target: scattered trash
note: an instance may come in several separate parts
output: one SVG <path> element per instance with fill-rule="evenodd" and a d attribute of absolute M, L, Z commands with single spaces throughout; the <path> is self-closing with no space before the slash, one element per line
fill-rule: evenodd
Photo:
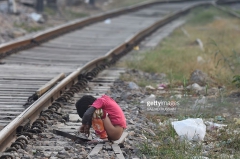
<path fill-rule="evenodd" d="M 190 36 L 188 32 L 183 28 L 181 28 L 181 29 L 185 35 L 189 38 L 190 38 Z"/>
<path fill-rule="evenodd" d="M 139 87 L 136 83 L 132 82 L 129 82 L 128 85 L 130 89 L 134 90 L 139 89 Z"/>
<path fill-rule="evenodd" d="M 167 87 L 166 84 L 162 84 L 164 83 L 160 84 L 159 83 L 158 89 L 162 90 L 166 88 Z"/>
<path fill-rule="evenodd" d="M 221 116 L 217 116 L 216 115 L 215 120 L 220 121 L 224 121 L 226 119 L 221 117 Z"/>
<path fill-rule="evenodd" d="M 36 22 L 43 23 L 44 21 L 44 20 L 41 14 L 36 13 L 32 13 L 28 16 Z"/>
<path fill-rule="evenodd" d="M 200 85 L 201 86 L 205 86 L 207 82 L 209 84 L 214 83 L 214 81 L 210 78 L 208 77 L 206 73 L 205 73 L 200 70 L 194 70 L 191 74 L 189 81 L 191 83 L 196 83 Z"/>
<path fill-rule="evenodd" d="M 166 88 L 167 87 L 166 84 L 162 84 L 164 83 L 160 84 L 159 83 L 159 87 L 163 87 Z"/>
<path fill-rule="evenodd" d="M 156 135 L 152 130 L 148 128 L 149 129 L 145 128 L 143 129 L 151 135 L 153 136 L 157 136 Z"/>
<path fill-rule="evenodd" d="M 236 118 L 234 118 L 235 124 L 240 125 L 240 119 Z"/>
<path fill-rule="evenodd" d="M 155 88 L 153 86 L 149 85 L 144 88 L 151 90 L 155 90 Z"/>
<path fill-rule="evenodd" d="M 171 98 L 175 97 L 177 99 L 181 99 L 182 97 L 182 95 L 180 94 L 176 94 L 176 95 L 169 97 Z"/>
<path fill-rule="evenodd" d="M 153 94 L 152 94 L 146 98 L 142 101 L 139 103 L 145 103 L 149 102 L 154 101 L 156 100 L 156 96 Z"/>
<path fill-rule="evenodd" d="M 207 99 L 204 95 L 202 98 L 198 99 L 197 98 L 194 104 L 193 107 L 194 108 L 198 106 L 206 105 L 207 103 Z"/>
<path fill-rule="evenodd" d="M 16 4 L 15 0 L 8 0 L 9 13 L 10 12 L 16 14 L 17 12 Z"/>
<path fill-rule="evenodd" d="M 204 51 L 204 49 L 202 41 L 200 39 L 196 39 L 196 41 L 198 44 L 201 50 Z"/>
<path fill-rule="evenodd" d="M 222 113 L 223 117 L 227 117 L 231 115 L 230 113 Z"/>
<path fill-rule="evenodd" d="M 206 126 L 201 118 L 191 118 L 184 120 L 180 121 L 176 121 L 172 122 L 172 125 L 176 132 L 181 138 L 185 138 L 189 140 L 200 141 L 198 140 L 203 140 L 206 133 Z"/>
<path fill-rule="evenodd" d="M 195 156 L 191 159 L 210 159 L 208 157 L 202 156 Z"/>
<path fill-rule="evenodd" d="M 103 22 L 106 24 L 111 24 L 111 19 L 107 19 Z"/>
<path fill-rule="evenodd" d="M 205 64 L 205 59 L 204 61 L 203 57 L 199 56 L 197 58 L 197 63 L 203 64 L 204 62 Z"/>
<path fill-rule="evenodd" d="M 197 91 L 201 91 L 203 88 L 199 85 L 196 83 L 195 83 L 191 85 L 191 88 Z"/>
<path fill-rule="evenodd" d="M 139 50 L 139 46 L 135 46 L 133 49 L 138 51 Z"/>
<path fill-rule="evenodd" d="M 163 87 L 158 87 L 159 90 L 163 90 L 165 88 Z"/>
<path fill-rule="evenodd" d="M 215 123 L 207 121 L 205 123 L 207 127 L 206 126 L 207 130 L 211 130 L 220 129 L 227 126 L 227 125 Z"/>

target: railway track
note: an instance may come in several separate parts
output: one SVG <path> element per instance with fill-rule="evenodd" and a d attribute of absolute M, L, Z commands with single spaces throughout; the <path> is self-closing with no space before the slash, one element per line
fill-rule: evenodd
<path fill-rule="evenodd" d="M 37 156 L 41 156 L 46 158 L 51 156 L 58 151 L 65 151 L 70 150 L 76 153 L 79 148 L 84 150 L 82 154 L 76 154 L 75 158 L 80 158 L 91 157 L 85 154 L 97 154 L 97 149 L 104 149 L 105 152 L 110 149 L 114 152 L 107 155 L 120 158 L 124 158 L 119 148 L 119 140 L 116 144 L 108 143 L 104 145 L 97 145 L 94 150 L 95 145 L 75 144 L 68 139 L 53 134 L 53 128 L 70 133 L 76 132 L 80 125 L 80 119 L 76 115 L 74 101 L 78 99 L 84 94 L 92 94 L 96 97 L 107 92 L 115 78 L 123 70 L 111 70 L 106 74 L 102 73 L 96 78 L 97 74 L 112 65 L 118 59 L 133 48 L 144 38 L 160 27 L 190 10 L 190 9 L 200 5 L 210 5 L 212 1 L 177 1 L 169 3 L 164 3 L 156 2 L 149 4 L 145 4 L 130 8 L 119 10 L 87 19 L 70 23 L 35 36 L 30 38 L 23 39 L 0 46 L 0 50 L 2 54 L 0 69 L 1 73 L 0 78 L 0 150 L 5 153 L 1 158 L 12 158 L 20 156 L 13 152 L 18 152 L 23 148 L 32 149 Z M 90 91 L 85 91 L 86 87 L 91 87 Z M 71 148 L 63 146 L 70 143 Z M 36 152 L 45 152 L 44 156 Z M 65 35 L 60 33 L 70 32 Z M 61 159 L 61 153 L 57 156 Z M 37 145 L 41 147 L 33 146 Z"/>

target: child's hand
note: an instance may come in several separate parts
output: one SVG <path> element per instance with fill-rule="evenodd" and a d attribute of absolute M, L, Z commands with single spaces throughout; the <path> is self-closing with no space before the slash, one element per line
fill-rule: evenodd
<path fill-rule="evenodd" d="M 90 133 L 89 129 L 90 131 L 90 126 L 88 125 L 82 125 L 80 128 L 80 132 L 83 133 L 87 134 L 88 137 Z"/>

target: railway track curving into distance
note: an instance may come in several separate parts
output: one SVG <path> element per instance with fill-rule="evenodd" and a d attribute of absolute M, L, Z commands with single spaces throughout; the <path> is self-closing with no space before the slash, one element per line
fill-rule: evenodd
<path fill-rule="evenodd" d="M 87 93 L 96 96 L 103 94 L 109 89 L 109 84 L 114 82 L 116 74 L 118 74 L 122 71 L 113 69 L 106 74 L 101 74 L 97 76 L 103 70 L 110 67 L 121 57 L 134 48 L 139 42 L 162 26 L 186 13 L 191 9 L 200 6 L 213 4 L 213 1 L 186 1 L 174 1 L 146 3 L 132 7 L 121 9 L 87 18 L 81 20 L 77 20 L 43 32 L 31 37 L 27 37 L 4 44 L 0 45 L 0 135 L 0 144 L 1 158 L 16 158 L 16 152 L 20 149 L 30 148 L 35 151 L 40 149 L 44 151 L 48 148 L 49 154 L 58 149 L 66 149 L 63 144 L 73 142 L 64 138 L 57 138 L 53 133 L 53 129 L 63 130 L 69 133 L 76 132 L 81 123 L 76 115 L 76 112 L 73 100 L 77 100 L 82 95 Z M 122 141 L 118 141 L 114 144 L 98 145 L 95 147 L 87 146 L 88 153 L 97 154 L 100 149 L 112 149 L 116 158 L 124 158 L 119 146 L 126 136 L 123 136 Z M 46 147 L 38 147 L 33 145 L 39 143 L 45 143 Z M 80 148 L 87 147 L 83 144 L 77 144 Z M 92 87 L 90 91 L 86 91 L 86 87 Z M 60 146 L 56 147 L 57 141 L 61 142 Z"/>

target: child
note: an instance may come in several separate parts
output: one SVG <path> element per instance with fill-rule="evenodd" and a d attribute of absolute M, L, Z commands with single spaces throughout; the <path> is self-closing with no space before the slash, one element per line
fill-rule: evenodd
<path fill-rule="evenodd" d="M 110 97 L 106 95 L 104 95 L 101 97 L 97 99 L 90 95 L 86 95 L 77 101 L 76 106 L 77 111 L 78 115 L 82 118 L 82 125 L 80 128 L 80 132 L 89 135 L 89 131 L 91 124 L 96 133 L 100 138 L 100 139 L 107 140 L 107 139 L 112 140 L 118 140 L 121 136 L 123 132 L 123 131 L 126 127 L 126 120 L 123 112 L 119 105 Z M 99 140 L 97 141 L 101 141 L 103 140 Z"/>

